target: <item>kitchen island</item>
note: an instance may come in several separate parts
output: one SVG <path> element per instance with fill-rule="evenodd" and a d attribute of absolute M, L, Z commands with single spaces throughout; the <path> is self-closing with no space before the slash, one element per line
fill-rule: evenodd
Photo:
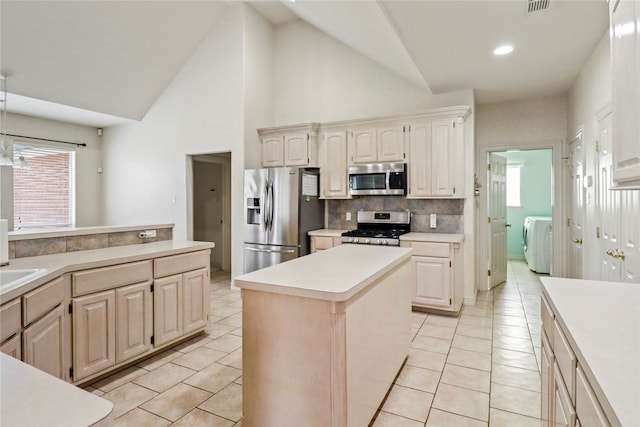
<path fill-rule="evenodd" d="M 369 424 L 408 354 L 410 345 L 411 315 L 410 258 L 412 249 L 362 245 L 341 245 L 329 251 L 323 251 L 237 277 L 234 282 L 242 291 L 243 309 L 243 426 L 360 426 Z"/>

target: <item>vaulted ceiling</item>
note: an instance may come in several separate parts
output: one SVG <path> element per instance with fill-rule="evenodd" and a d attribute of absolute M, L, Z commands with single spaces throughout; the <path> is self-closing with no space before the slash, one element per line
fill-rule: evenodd
<path fill-rule="evenodd" d="M 551 0 L 547 9 L 527 14 L 527 3 L 541 0 L 388 1 L 257 1 L 248 3 L 275 26 L 293 19 L 301 19 L 332 36 L 423 89 L 436 94 L 461 89 L 474 89 L 479 103 L 497 102 L 566 92 L 592 50 L 608 27 L 606 1 Z M 226 1 L 25 1 L 3 0 L 0 4 L 0 68 L 8 77 L 9 111 L 104 127 L 124 121 L 141 119 L 231 3 Z M 513 54 L 500 57 L 492 55 L 493 48 L 506 43 L 514 45 Z"/>

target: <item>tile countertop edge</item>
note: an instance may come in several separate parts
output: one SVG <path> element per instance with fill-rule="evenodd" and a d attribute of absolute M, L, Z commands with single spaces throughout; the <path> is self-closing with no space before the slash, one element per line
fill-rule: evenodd
<path fill-rule="evenodd" d="M 79 227 L 74 227 L 50 229 L 38 229 L 40 230 L 30 229 L 13 231 L 9 232 L 9 241 L 29 240 L 36 239 L 75 236 L 112 233 L 132 231 L 174 228 L 174 224 L 156 224 L 129 226 L 101 226 Z"/>
<path fill-rule="evenodd" d="M 440 233 L 418 232 L 411 232 L 400 236 L 400 241 L 421 241 L 432 242 L 455 243 L 462 243 L 465 239 L 465 234 Z"/>
<path fill-rule="evenodd" d="M 574 351 L 610 422 L 617 422 L 621 425 L 640 425 L 640 344 L 640 312 L 637 308 L 640 304 L 640 285 L 632 283 L 610 282 L 546 277 L 541 279 L 543 286 L 543 293 L 557 315 L 558 320 Z M 576 292 L 580 292 L 582 298 L 576 299 Z M 618 358 L 612 364 L 612 354 Z M 635 318 L 636 326 L 632 326 Z M 626 388 L 620 385 L 627 384 Z"/>
<path fill-rule="evenodd" d="M 43 270 L 26 283 L 22 283 L 15 287 L 0 289 L 0 304 L 8 301 L 34 289 L 49 281 L 69 272 L 93 268 L 98 268 L 118 264 L 138 261 L 153 258 L 180 254 L 200 250 L 210 249 L 216 246 L 213 242 L 181 241 L 169 240 L 140 244 L 80 251 L 49 255 L 12 259 L 9 265 L 1 268 L 2 271 L 29 269 L 35 268 Z"/>
<path fill-rule="evenodd" d="M 2 397 L 0 401 L 2 425 L 27 426 L 63 426 L 67 427 L 92 425 L 104 418 L 113 410 L 112 402 L 65 382 L 16 359 L 4 354 L 0 354 L 1 378 L 0 384 Z M 37 406 L 39 410 L 33 410 Z"/>
<path fill-rule="evenodd" d="M 329 251 L 323 251 L 302 257 L 273 266 L 236 277 L 233 282 L 237 288 L 252 290 L 338 302 L 347 301 L 391 270 L 405 262 L 409 262 L 412 251 L 410 248 L 392 248 L 379 246 L 357 245 L 340 245 Z M 364 255 L 370 261 L 374 255 L 382 255 L 384 265 L 379 268 L 372 268 L 370 263 L 360 263 L 354 262 L 354 258 L 360 258 Z M 326 283 L 339 284 L 334 290 L 325 288 Z M 322 275 L 313 274 L 322 272 Z"/>

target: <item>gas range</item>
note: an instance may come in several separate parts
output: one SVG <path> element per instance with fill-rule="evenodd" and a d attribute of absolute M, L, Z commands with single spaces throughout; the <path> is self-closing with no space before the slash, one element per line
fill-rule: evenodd
<path fill-rule="evenodd" d="M 400 235 L 410 232 L 410 221 L 411 215 L 410 211 L 402 211 L 398 212 L 388 211 L 357 211 L 357 229 L 342 233 L 341 243 L 363 244 L 393 246 L 400 246 Z"/>

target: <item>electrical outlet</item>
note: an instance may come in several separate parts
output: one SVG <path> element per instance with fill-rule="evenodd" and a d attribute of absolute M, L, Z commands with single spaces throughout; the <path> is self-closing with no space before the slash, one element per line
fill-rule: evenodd
<path fill-rule="evenodd" d="M 351 221 L 351 212 L 346 212 L 345 217 L 346 221 Z"/>
<path fill-rule="evenodd" d="M 436 214 L 431 214 L 430 217 L 430 228 L 434 229 L 436 228 L 437 220 Z"/>

